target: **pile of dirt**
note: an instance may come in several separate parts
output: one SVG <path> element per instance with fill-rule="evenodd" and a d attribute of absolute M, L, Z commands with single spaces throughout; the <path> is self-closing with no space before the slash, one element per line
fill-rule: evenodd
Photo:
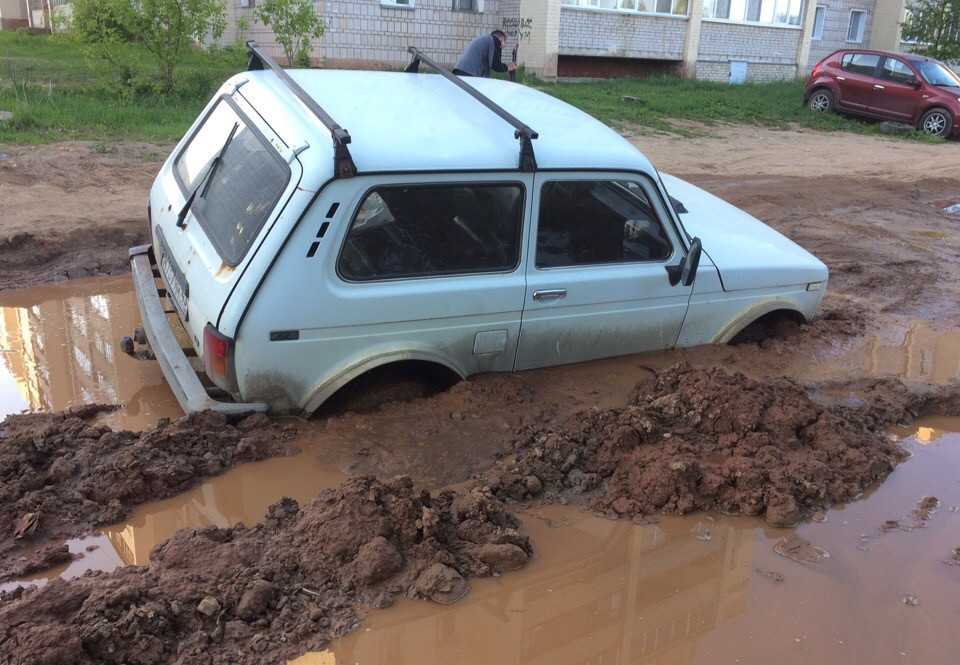
<path fill-rule="evenodd" d="M 443 603 L 454 602 L 467 593 L 469 577 L 487 576 L 523 567 L 533 552 L 516 519 L 490 493 L 444 491 L 435 496 L 416 491 L 410 478 L 401 477 L 385 483 L 370 477 L 359 477 L 322 492 L 305 508 L 287 498 L 270 507 L 264 521 L 253 528 L 183 530 L 153 551 L 149 567 L 129 567 L 107 574 L 92 574 L 66 582 L 56 580 L 38 592 L 18 590 L 0 602 L 0 662 L 32 662 L 48 664 L 275 663 L 324 646 L 328 640 L 354 630 L 366 608 L 387 606 L 400 596 L 427 598 Z"/>
<path fill-rule="evenodd" d="M 137 504 L 179 494 L 204 478 L 215 475 L 236 464 L 293 452 L 291 427 L 282 428 L 263 415 L 250 416 L 233 427 L 222 415 L 210 412 L 191 415 L 172 422 L 162 421 L 156 428 L 142 432 L 116 431 L 95 423 L 95 415 L 113 407 L 87 406 L 58 413 L 13 415 L 0 424 L 0 556 L 0 580 L 19 574 L 25 569 L 35 570 L 48 553 L 36 546 L 51 539 L 82 535 L 93 527 L 120 521 Z"/>
<path fill-rule="evenodd" d="M 636 517 L 657 513 L 687 513 L 699 510 L 718 510 L 729 514 L 763 515 L 771 525 L 793 525 L 806 515 L 833 504 L 854 499 L 872 484 L 886 477 L 907 454 L 887 436 L 884 427 L 914 414 L 919 405 L 929 405 L 934 397 L 914 396 L 901 386 L 895 391 L 887 381 L 883 409 L 861 404 L 826 404 L 814 400 L 806 388 L 788 379 L 756 380 L 716 368 L 698 369 L 682 364 L 658 374 L 654 382 L 642 385 L 626 407 L 577 413 L 554 427 L 529 428 L 514 443 L 514 454 L 482 477 L 482 482 L 498 495 L 520 501 L 541 496 L 546 500 L 584 500 L 592 508 L 613 516 Z"/>

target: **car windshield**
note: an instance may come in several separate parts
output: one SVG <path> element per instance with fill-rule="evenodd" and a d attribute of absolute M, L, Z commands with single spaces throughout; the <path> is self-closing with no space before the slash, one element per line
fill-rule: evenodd
<path fill-rule="evenodd" d="M 956 74 L 943 64 L 933 61 L 924 61 L 918 65 L 924 78 L 929 84 L 936 86 L 960 87 L 960 78 Z"/>

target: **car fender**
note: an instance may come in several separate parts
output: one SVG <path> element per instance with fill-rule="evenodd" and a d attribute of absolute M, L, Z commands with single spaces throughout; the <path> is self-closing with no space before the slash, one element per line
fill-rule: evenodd
<path fill-rule="evenodd" d="M 797 305 L 797 303 L 791 300 L 778 298 L 759 302 L 741 311 L 728 323 L 719 330 L 711 343 L 718 344 L 725 344 L 729 342 L 748 326 L 762 317 L 774 311 L 785 310 L 798 313 L 805 321 L 809 318 Z"/>
<path fill-rule="evenodd" d="M 313 412 L 342 387 L 369 371 L 391 363 L 410 360 L 431 362 L 445 367 L 458 376 L 461 380 L 466 378 L 468 373 L 450 358 L 431 349 L 421 348 L 389 348 L 370 349 L 360 358 L 355 358 L 343 365 L 311 390 L 302 404 L 303 410 L 308 414 Z"/>

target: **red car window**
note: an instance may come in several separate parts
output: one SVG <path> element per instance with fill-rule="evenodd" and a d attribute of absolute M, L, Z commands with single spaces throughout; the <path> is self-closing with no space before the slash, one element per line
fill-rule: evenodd
<path fill-rule="evenodd" d="M 880 56 L 875 54 L 855 53 L 849 53 L 844 55 L 842 62 L 842 68 L 852 73 L 860 74 L 870 76 L 876 75 L 876 70 L 880 60 Z"/>
<path fill-rule="evenodd" d="M 887 57 L 885 60 L 881 69 L 881 76 L 886 79 L 896 82 L 906 84 L 912 83 L 915 79 L 912 69 L 905 63 L 898 59 Z"/>

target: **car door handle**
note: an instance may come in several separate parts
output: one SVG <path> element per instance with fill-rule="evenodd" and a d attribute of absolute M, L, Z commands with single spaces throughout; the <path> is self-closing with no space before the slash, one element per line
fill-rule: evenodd
<path fill-rule="evenodd" d="M 567 296 L 567 289 L 549 289 L 547 290 L 535 290 L 533 293 L 533 299 L 539 301 L 545 301 L 561 299 Z"/>
<path fill-rule="evenodd" d="M 884 90 L 885 88 L 885 86 L 878 84 L 874 84 L 873 87 L 876 90 Z"/>
<path fill-rule="evenodd" d="M 841 76 L 837 76 L 836 79 L 836 80 L 841 81 L 845 81 L 846 79 L 846 78 Z"/>

